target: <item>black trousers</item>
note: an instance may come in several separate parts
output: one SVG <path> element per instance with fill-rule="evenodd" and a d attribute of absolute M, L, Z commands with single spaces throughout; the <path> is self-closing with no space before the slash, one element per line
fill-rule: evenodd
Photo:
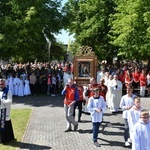
<path fill-rule="evenodd" d="M 12 124 L 10 119 L 9 121 L 5 121 L 5 129 L 0 129 L 0 137 L 1 143 L 6 143 L 10 141 L 15 139 L 14 136 L 14 134 Z"/>
<path fill-rule="evenodd" d="M 75 111 L 78 106 L 78 121 L 80 121 L 82 113 L 82 104 L 83 100 L 78 100 L 80 101 L 75 102 L 74 106 L 74 110 L 73 115 L 75 118 Z"/>
<path fill-rule="evenodd" d="M 31 94 L 34 95 L 36 94 L 36 85 L 34 84 L 35 85 L 31 84 L 30 83 Z"/>

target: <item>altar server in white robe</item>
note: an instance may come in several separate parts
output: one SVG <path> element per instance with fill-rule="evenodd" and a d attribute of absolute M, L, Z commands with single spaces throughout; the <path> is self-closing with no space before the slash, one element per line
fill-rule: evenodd
<path fill-rule="evenodd" d="M 114 75 L 113 78 L 111 87 L 111 91 L 110 104 L 110 111 L 114 113 L 114 112 L 118 112 L 121 98 L 122 96 L 122 85 L 121 81 L 118 80 L 118 76 L 116 75 Z"/>
<path fill-rule="evenodd" d="M 134 98 L 137 97 L 137 96 L 132 93 L 133 91 L 133 86 L 129 84 L 128 86 L 127 84 L 126 90 L 127 94 L 122 96 L 120 104 L 120 108 L 121 108 L 123 112 L 122 117 L 124 120 L 124 135 L 125 145 L 126 147 L 130 146 L 129 138 L 130 138 L 129 134 L 129 130 L 128 117 L 128 112 L 132 107 L 134 104 Z"/>
<path fill-rule="evenodd" d="M 95 96 L 91 96 L 89 99 L 88 103 L 87 108 L 89 111 L 91 115 L 92 122 L 93 128 L 93 140 L 94 144 L 96 147 L 100 147 L 100 146 L 97 140 L 98 136 L 99 128 L 103 119 L 103 115 L 105 110 L 106 110 L 106 104 L 103 97 L 99 95 L 101 94 L 100 93 L 99 88 L 94 87 L 92 90 L 92 91 L 94 95 Z"/>
<path fill-rule="evenodd" d="M 138 121 L 140 117 L 140 113 L 143 108 L 141 106 L 141 102 L 140 97 L 135 97 L 134 100 L 134 104 L 130 110 L 129 108 L 128 115 L 128 120 L 127 118 L 129 126 L 130 140 L 129 138 L 128 142 L 132 143 L 133 129 L 135 123 L 138 122 Z"/>
<path fill-rule="evenodd" d="M 140 114 L 140 118 L 138 122 L 134 125 L 133 132 L 132 146 L 132 150 L 150 150 L 150 118 L 149 111 L 147 110 L 142 110 Z"/>

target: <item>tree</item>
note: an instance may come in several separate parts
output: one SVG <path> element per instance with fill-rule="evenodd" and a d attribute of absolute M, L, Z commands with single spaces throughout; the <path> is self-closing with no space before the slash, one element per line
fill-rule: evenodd
<path fill-rule="evenodd" d="M 47 54 L 46 41 L 42 32 L 43 28 L 44 28 L 46 33 L 48 37 L 53 43 L 52 42 L 53 47 L 52 47 L 51 51 L 53 51 L 56 44 L 56 41 L 54 37 L 54 33 L 59 33 L 59 30 L 63 28 L 62 19 L 63 21 L 63 15 L 60 10 L 61 4 L 61 0 L 59 1 L 43 0 L 34 1 L 30 0 L 31 1 L 15 0 L 0 0 L 0 25 L 1 23 L 0 30 L 0 49 L 1 55 L 0 53 L 1 58 L 20 57 L 22 57 L 27 60 L 32 59 L 45 57 L 46 52 Z"/>
<path fill-rule="evenodd" d="M 80 44 L 80 45 L 84 45 L 91 46 L 100 59 L 105 59 L 109 60 L 115 56 L 116 56 L 115 49 L 116 51 L 116 47 L 111 44 L 110 41 L 108 34 L 110 29 L 109 22 L 109 16 L 114 13 L 114 9 L 115 5 L 114 6 L 114 1 L 110 0 L 94 0 L 96 1 L 90 0 L 80 0 L 73 1 L 75 0 L 69 0 L 66 4 L 64 9 L 65 9 L 67 16 L 68 20 L 68 24 L 67 28 L 69 29 L 70 33 L 74 33 L 75 35 L 76 42 Z"/>
<path fill-rule="evenodd" d="M 118 52 L 118 56 L 122 56 L 123 58 L 136 59 L 149 59 L 150 53 L 150 41 L 149 43 L 150 37 L 150 1 L 144 0 L 128 0 L 126 1 L 122 0 L 118 0 L 117 3 L 116 12 L 115 14 L 111 16 L 111 29 L 110 33 L 112 40 L 112 44 L 119 47 Z"/>

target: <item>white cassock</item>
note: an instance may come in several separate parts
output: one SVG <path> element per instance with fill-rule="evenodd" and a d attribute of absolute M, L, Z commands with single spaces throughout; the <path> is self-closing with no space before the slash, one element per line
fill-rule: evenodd
<path fill-rule="evenodd" d="M 68 79 L 71 78 L 73 79 L 73 74 L 69 74 L 66 72 L 64 72 L 63 79 L 63 86 L 66 87 L 64 86 L 68 83 Z"/>
<path fill-rule="evenodd" d="M 110 107 L 110 102 L 112 90 L 111 85 L 112 87 L 112 80 L 109 79 L 106 83 L 107 89 L 106 98 L 106 102 L 109 109 Z"/>
<path fill-rule="evenodd" d="M 112 81 L 111 90 L 110 105 L 110 111 L 114 112 L 118 112 L 119 107 L 122 95 L 122 85 L 121 81 L 113 79 Z M 117 84 L 117 88 L 116 86 Z"/>
<path fill-rule="evenodd" d="M 23 82 L 25 82 L 24 89 L 24 95 L 27 95 L 25 96 L 30 95 L 31 95 L 30 85 L 29 84 L 29 80 L 24 79 L 26 80 Z"/>
<path fill-rule="evenodd" d="M 138 121 L 140 118 L 140 113 L 142 109 L 142 108 L 138 110 L 134 109 L 135 106 L 134 106 L 128 111 L 128 115 L 127 119 L 129 127 L 130 137 L 131 141 L 132 140 L 133 132 L 133 128 L 136 122 L 138 122 Z"/>
<path fill-rule="evenodd" d="M 18 96 L 18 92 L 20 80 L 17 76 L 16 79 L 15 77 L 13 82 L 14 86 L 14 95 L 17 96 Z"/>
<path fill-rule="evenodd" d="M 139 119 L 139 121 L 134 125 L 133 132 L 132 146 L 132 150 L 150 150 L 150 119 L 149 121 L 146 125 L 144 122 L 143 123 L 141 119 Z"/>

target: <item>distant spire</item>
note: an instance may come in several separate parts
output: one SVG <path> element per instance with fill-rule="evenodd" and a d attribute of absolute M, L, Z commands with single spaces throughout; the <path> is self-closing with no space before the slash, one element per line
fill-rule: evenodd
<path fill-rule="evenodd" d="M 70 39 L 69 37 L 68 44 L 67 51 L 70 51 Z"/>

